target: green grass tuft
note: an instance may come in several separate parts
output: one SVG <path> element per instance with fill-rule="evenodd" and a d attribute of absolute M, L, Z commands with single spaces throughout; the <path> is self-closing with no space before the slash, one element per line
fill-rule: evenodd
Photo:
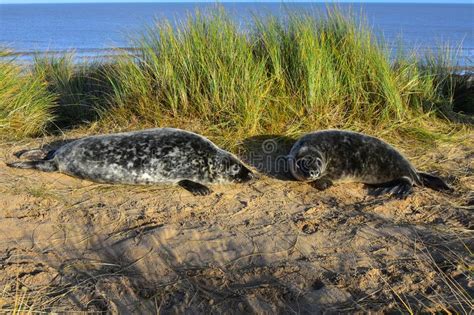
<path fill-rule="evenodd" d="M 219 11 L 209 16 L 198 14 L 179 25 L 177 31 L 168 23 L 163 23 L 151 28 L 134 43 L 141 50 L 137 56 L 121 59 L 109 78 L 114 84 L 112 99 L 115 108 L 107 115 L 122 124 L 129 122 L 130 116 L 157 126 L 172 119 L 183 120 L 193 120 L 197 118 L 206 125 L 221 130 L 234 130 L 244 129 L 250 134 L 260 131 L 265 109 L 272 102 L 271 95 L 272 79 L 268 77 L 264 61 L 255 57 L 253 48 L 246 35 L 241 33 L 227 15 Z"/>
<path fill-rule="evenodd" d="M 105 75 L 105 71 L 110 65 L 97 62 L 90 62 L 74 63 L 74 54 L 68 53 L 60 56 L 55 55 L 49 56 L 36 56 L 34 62 L 33 72 L 35 76 L 41 78 L 47 83 L 47 87 L 50 92 L 58 95 L 57 102 L 54 112 L 56 118 L 54 123 L 60 128 L 70 128 L 82 124 L 86 124 L 98 119 L 98 114 L 99 110 L 105 103 L 109 89 Z"/>
<path fill-rule="evenodd" d="M 53 109 L 55 105 L 55 95 L 47 90 L 46 83 L 43 79 L 17 65 L 10 59 L 0 59 L 0 138 L 20 138 L 41 135 L 45 130 L 49 123 L 53 122 Z M 0 50 L 0 56 L 6 56 L 8 52 Z"/>

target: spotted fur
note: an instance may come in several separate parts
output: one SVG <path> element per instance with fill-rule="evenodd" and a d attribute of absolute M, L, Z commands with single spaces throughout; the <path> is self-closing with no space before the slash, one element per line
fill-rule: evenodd
<path fill-rule="evenodd" d="M 47 154 L 45 160 L 12 163 L 8 166 L 20 168 L 33 168 L 45 171 L 58 171 L 62 173 L 97 182 L 107 183 L 140 184 L 176 183 L 191 190 L 195 189 L 203 191 L 203 187 L 192 184 L 197 183 L 202 185 L 229 182 L 244 182 L 252 179 L 252 172 L 247 168 L 232 154 L 219 148 L 209 140 L 197 134 L 183 130 L 168 128 L 158 128 L 132 132 L 93 136 L 80 139 L 66 144 L 54 151 Z"/>

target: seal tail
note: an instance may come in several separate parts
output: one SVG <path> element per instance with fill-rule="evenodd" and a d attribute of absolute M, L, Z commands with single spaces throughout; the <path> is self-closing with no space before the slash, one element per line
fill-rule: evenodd
<path fill-rule="evenodd" d="M 35 169 L 40 170 L 46 172 L 53 172 L 58 170 L 57 164 L 52 160 L 41 160 L 37 161 L 31 161 L 21 162 L 7 163 L 7 166 L 14 168 L 29 169 Z"/>
<path fill-rule="evenodd" d="M 422 186 L 430 188 L 437 191 L 442 191 L 453 192 L 454 190 L 453 188 L 448 185 L 447 185 L 445 181 L 439 177 L 426 173 L 421 172 L 417 172 L 417 174 L 420 180 Z"/>

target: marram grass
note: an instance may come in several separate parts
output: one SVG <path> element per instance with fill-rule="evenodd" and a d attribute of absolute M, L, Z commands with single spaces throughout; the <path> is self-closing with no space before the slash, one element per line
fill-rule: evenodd
<path fill-rule="evenodd" d="M 55 95 L 51 93 L 47 90 L 46 83 L 41 77 L 33 75 L 31 71 L 26 71 L 10 60 L 0 60 L 0 138 L 20 138 L 41 135 L 49 124 L 53 121 L 53 109 L 55 105 Z M 6 55 L 6 51 L 0 51 L 0 55 Z"/>
<path fill-rule="evenodd" d="M 210 126 L 221 129 L 232 130 L 244 129 L 251 134 L 260 131 L 266 107 L 273 103 L 271 92 L 272 80 L 266 70 L 264 61 L 256 57 L 252 45 L 246 35 L 241 33 L 228 17 L 218 12 L 211 16 L 203 16 L 199 14 L 174 29 L 167 22 L 149 30 L 135 42 L 141 51 L 136 58 L 132 57 L 119 61 L 118 66 L 109 76 L 114 83 L 113 98 L 115 107 L 109 113 L 112 118 L 122 123 L 132 114 L 152 123 L 158 124 L 170 117 L 181 119 L 189 118 L 198 119 Z"/>
<path fill-rule="evenodd" d="M 104 72 L 109 65 L 96 62 L 89 62 L 75 63 L 73 53 L 68 53 L 58 56 L 54 55 L 50 56 L 36 56 L 33 65 L 33 72 L 35 76 L 41 78 L 47 83 L 47 87 L 50 92 L 57 95 L 55 111 L 55 124 L 61 128 L 69 128 L 81 124 L 87 124 L 97 119 L 98 110 L 105 102 L 109 88 Z"/>
<path fill-rule="evenodd" d="M 254 19 L 246 31 L 234 22 L 222 8 L 203 13 L 198 12 L 173 25 L 169 22 L 159 22 L 133 38 L 135 53 L 115 57 L 106 64 L 89 64 L 75 65 L 69 57 L 36 60 L 33 75 L 15 75 L 16 80 L 32 80 L 43 87 L 28 96 L 41 100 L 43 117 L 32 110 L 39 107 L 20 101 L 24 94 L 0 92 L 0 99 L 4 105 L 8 95 L 16 99 L 16 106 L 32 122 L 29 126 L 37 126 L 35 132 L 27 131 L 18 136 L 33 135 L 50 122 L 52 103 L 57 104 L 55 125 L 65 126 L 97 119 L 102 132 L 162 126 L 171 126 L 189 129 L 208 135 L 220 144 L 233 146 L 241 139 L 260 134 L 296 135 L 306 131 L 324 128 L 346 128 L 381 135 L 399 134 L 418 135 L 425 139 L 431 139 L 453 128 L 435 117 L 433 110 L 450 107 L 453 102 L 451 75 L 445 71 L 449 66 L 447 59 L 420 59 L 401 54 L 394 60 L 390 58 L 391 52 L 383 42 L 377 39 L 366 25 L 335 9 L 328 9 L 327 14 L 318 16 L 292 13 L 281 19 L 270 16 Z M 4 111 L 4 125 L 13 123 L 8 111 Z M 44 81 L 49 92 L 44 91 Z"/>
<path fill-rule="evenodd" d="M 103 117 L 106 121 L 125 126 L 132 120 L 157 125 L 175 124 L 180 127 L 187 127 L 190 122 L 200 122 L 196 128 L 229 142 L 239 138 L 266 133 L 290 135 L 319 128 L 339 127 L 368 131 L 394 129 L 398 127 L 423 128 L 423 121 L 436 119 L 430 113 L 432 107 L 426 105 L 440 101 L 434 76 L 424 71 L 416 59 L 406 58 L 390 61 L 390 52 L 383 42 L 378 41 L 364 23 L 359 23 L 335 10 L 329 10 L 327 15 L 318 17 L 301 14 L 289 14 L 285 21 L 273 17 L 255 18 L 251 32 L 242 32 L 223 10 L 217 10 L 209 14 L 196 14 L 173 28 L 169 23 L 157 23 L 134 42 L 140 53 L 119 60 L 117 67 L 108 75 L 114 87 L 111 95 L 112 105 Z"/>

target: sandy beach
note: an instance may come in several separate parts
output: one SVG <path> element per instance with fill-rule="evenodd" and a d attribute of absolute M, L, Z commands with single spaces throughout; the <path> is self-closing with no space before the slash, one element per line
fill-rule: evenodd
<path fill-rule="evenodd" d="M 0 314 L 332 314 L 401 313 L 471 314 L 474 307 L 474 129 L 472 3 L 369 3 L 338 5 L 306 3 L 84 3 L 17 4 L 18 0 L 0 6 Z M 176 185 L 133 186 L 100 184 L 57 173 L 7 167 L 7 163 L 18 162 L 17 152 L 38 148 L 48 151 L 80 137 L 170 126 L 197 133 L 239 157 L 257 176 L 256 180 L 239 184 L 210 185 L 213 193 L 199 197 Z M 447 193 L 416 186 L 407 199 L 368 195 L 367 187 L 359 183 L 336 184 L 323 192 L 290 177 L 286 158 L 295 140 L 308 132 L 339 128 L 374 136 L 392 145 L 419 170 L 441 177 L 455 191 Z M 208 182 L 195 176 L 197 167 L 214 179 L 223 177 L 215 159 L 195 159 L 208 150 L 196 143 L 168 138 L 145 145 L 135 137 L 74 152 L 65 158 L 60 168 L 82 177 L 116 183 L 180 179 L 184 188 Z M 412 171 L 407 164 L 400 170 L 380 147 L 360 151 L 365 145 L 342 138 L 334 156 L 345 156 L 343 161 L 321 153 L 318 169 L 306 169 L 311 178 L 353 177 L 370 172 L 363 180 L 374 184 L 399 179 L 393 193 L 409 192 Z M 226 168 L 227 177 L 247 180 L 247 170 L 233 165 Z M 14 164 L 15 167 L 40 166 L 50 171 L 56 167 L 50 162 Z M 314 143 L 330 149 L 334 144 L 323 142 Z M 170 153 L 157 160 L 156 151 Z"/>
<path fill-rule="evenodd" d="M 7 311 L 80 311 L 142 314 L 147 313 L 289 313 L 393 311 L 411 312 L 426 311 L 448 311 L 467 314 L 472 308 L 473 280 L 472 271 L 474 180 L 474 143 L 459 145 L 441 144 L 413 161 L 420 168 L 435 163 L 440 167 L 435 171 L 456 188 L 456 193 L 450 195 L 419 188 L 405 200 L 368 196 L 362 184 L 337 185 L 323 192 L 316 191 L 308 185 L 275 177 L 268 164 L 261 179 L 250 184 L 214 186 L 211 196 L 196 197 L 178 187 L 164 186 L 145 187 L 100 185 L 55 173 L 44 173 L 6 168 L 4 162 L 15 160 L 12 154 L 26 147 L 38 147 L 58 139 L 48 138 L 32 142 L 16 142 L 1 146 L 0 179 L 0 271 L 0 309 Z"/>

